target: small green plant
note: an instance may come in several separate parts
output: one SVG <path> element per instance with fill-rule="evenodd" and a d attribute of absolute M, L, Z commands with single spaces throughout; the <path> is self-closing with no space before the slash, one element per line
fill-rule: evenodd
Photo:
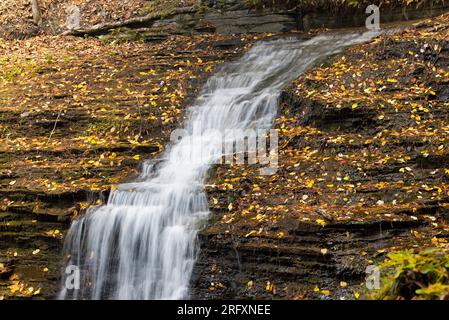
<path fill-rule="evenodd" d="M 53 64 L 54 62 L 53 56 L 49 53 L 48 53 L 44 55 L 45 62 L 48 66 L 49 65 Z"/>
<path fill-rule="evenodd" d="M 382 276 L 382 288 L 371 296 L 371 298 L 378 299 L 445 299 L 449 298 L 449 254 L 446 250 L 439 248 L 430 248 L 417 253 L 412 250 L 407 250 L 390 253 L 385 262 L 380 265 Z"/>

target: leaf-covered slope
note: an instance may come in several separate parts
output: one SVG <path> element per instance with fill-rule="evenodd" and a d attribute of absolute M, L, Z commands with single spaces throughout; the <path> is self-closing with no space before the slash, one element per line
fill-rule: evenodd
<path fill-rule="evenodd" d="M 427 20 L 393 36 L 386 35 L 375 38 L 371 43 L 350 48 L 327 63 L 305 73 L 284 92 L 281 113 L 276 122 L 280 137 L 279 169 L 274 176 L 261 176 L 256 167 L 219 167 L 210 192 L 215 214 L 212 222 L 204 233 L 204 253 L 199 263 L 201 269 L 195 291 L 199 297 L 263 297 L 360 298 L 366 266 L 382 260 L 386 253 L 406 248 L 437 246 L 447 250 L 449 207 L 449 15 L 437 19 Z"/>

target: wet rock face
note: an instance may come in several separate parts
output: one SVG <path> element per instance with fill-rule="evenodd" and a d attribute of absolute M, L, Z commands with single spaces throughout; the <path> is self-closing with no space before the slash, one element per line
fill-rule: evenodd
<path fill-rule="evenodd" d="M 279 132 L 279 169 L 275 175 L 262 178 L 252 166 L 216 167 L 209 189 L 212 216 L 209 225 L 201 234 L 202 247 L 192 288 L 193 298 L 280 298 L 355 299 L 365 290 L 366 267 L 383 261 L 387 253 L 403 249 L 433 247 L 449 238 L 447 223 L 449 196 L 447 167 L 448 101 L 443 88 L 449 79 L 446 45 L 448 28 L 447 16 L 427 21 L 397 35 L 377 38 L 372 43 L 351 48 L 301 76 L 283 93 L 280 104 L 280 113 L 275 125 Z"/>
<path fill-rule="evenodd" d="M 345 282 L 354 287 L 365 282 L 366 269 L 370 264 L 361 252 L 374 256 L 382 256 L 376 251 L 409 240 L 411 228 L 425 231 L 426 227 L 418 223 L 392 223 L 385 221 L 376 221 L 358 224 L 344 223 L 329 224 L 324 228 L 318 228 L 292 221 L 292 225 L 288 227 L 284 225 L 280 229 L 289 231 L 289 239 L 264 239 L 250 240 L 242 235 L 217 233 L 207 231 L 202 237 L 203 250 L 200 255 L 193 281 L 192 298 L 203 299 L 263 299 L 282 298 L 286 299 L 299 298 L 319 298 L 319 292 L 314 296 L 311 289 L 316 287 L 331 290 L 333 298 L 352 296 L 352 289 L 341 287 L 340 283 Z M 268 281 L 275 286 L 274 290 L 267 290 Z"/>
<path fill-rule="evenodd" d="M 40 292 L 45 292 L 47 298 L 55 298 L 59 289 L 58 280 L 62 271 L 62 231 L 69 225 L 47 217 L 28 215 L 19 212 L 15 213 L 0 213 L 0 265 L 5 267 L 0 269 L 0 296 L 4 298 L 40 298 Z"/>
<path fill-rule="evenodd" d="M 320 129 L 327 130 L 353 131 L 354 132 L 358 130 L 367 130 L 376 126 L 377 118 L 376 113 L 371 110 L 361 108 L 353 109 L 352 106 L 346 106 L 336 109 L 326 108 L 325 103 L 308 99 L 303 99 L 300 97 L 283 92 L 282 98 L 284 102 L 282 106 L 289 109 L 289 113 L 301 114 L 302 116 L 300 121 L 301 125 L 308 126 L 313 126 Z"/>
<path fill-rule="evenodd" d="M 239 11 L 232 11 L 220 13 L 210 13 L 205 15 L 204 20 L 215 26 L 215 32 L 225 34 L 242 33 L 274 33 L 291 31 L 296 29 L 297 23 L 293 15 L 283 14 L 278 14 L 267 12 L 263 13 L 250 13 L 250 15 L 247 10 Z"/>
<path fill-rule="evenodd" d="M 280 5 L 273 8 L 253 8 L 242 1 L 206 1 L 203 3 L 209 7 L 205 12 L 177 15 L 156 22 L 152 27 L 170 27 L 173 32 L 194 32 L 203 31 L 216 32 L 222 34 L 265 33 L 273 33 L 324 28 L 360 27 L 365 25 L 365 21 L 368 16 L 365 12 L 365 8 L 356 9 L 352 8 L 310 8 L 306 10 Z M 439 15 L 449 10 L 449 6 L 445 3 L 434 6 L 427 3 L 417 9 L 413 6 L 405 7 L 393 7 L 383 6 L 380 17 L 382 23 L 417 19 Z"/>

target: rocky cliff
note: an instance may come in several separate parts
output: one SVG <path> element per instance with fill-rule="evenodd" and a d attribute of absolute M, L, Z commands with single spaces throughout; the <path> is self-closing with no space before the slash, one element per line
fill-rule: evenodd
<path fill-rule="evenodd" d="M 213 214 L 210 223 L 201 236 L 203 250 L 199 259 L 193 291 L 195 298 L 286 298 L 353 299 L 370 296 L 364 285 L 367 266 L 383 262 L 387 255 L 406 249 L 440 248 L 447 253 L 449 232 L 448 143 L 449 15 L 437 19 L 424 21 L 399 34 L 379 36 L 370 43 L 354 47 L 307 72 L 283 92 L 280 111 L 276 124 L 280 138 L 280 167 L 273 176 L 260 176 L 257 167 L 245 166 L 217 167 L 208 190 Z M 406 276 L 397 285 L 425 289 L 428 279 L 419 283 L 418 276 L 412 274 L 413 280 Z M 417 294 L 412 290 L 405 295 L 409 298 Z"/>

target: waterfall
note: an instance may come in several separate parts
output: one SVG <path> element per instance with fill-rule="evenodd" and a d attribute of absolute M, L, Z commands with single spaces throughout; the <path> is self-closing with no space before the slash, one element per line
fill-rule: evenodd
<path fill-rule="evenodd" d="M 208 170 L 222 155 L 222 141 L 215 135 L 203 135 L 211 128 L 220 132 L 231 129 L 270 129 L 276 115 L 278 98 L 283 87 L 320 59 L 340 51 L 343 47 L 370 39 L 374 34 L 370 32 L 363 33 L 351 32 L 325 34 L 303 41 L 292 39 L 265 41 L 256 44 L 247 54 L 237 61 L 225 64 L 208 80 L 194 106 L 190 108 L 184 127 L 189 136 L 172 143 L 164 154 L 162 161 L 157 166 L 150 161 L 144 163 L 141 175 L 135 182 L 119 185 L 111 194 L 106 205 L 91 209 L 84 215 L 74 220 L 65 240 L 65 255 L 69 257 L 68 266 L 76 266 L 80 271 L 80 289 L 64 287 L 60 293 L 60 299 L 181 299 L 189 297 L 189 283 L 198 252 L 197 235 L 202 223 L 208 220 L 209 209 L 204 189 L 204 183 Z M 69 275 L 63 272 L 63 286 Z"/>

